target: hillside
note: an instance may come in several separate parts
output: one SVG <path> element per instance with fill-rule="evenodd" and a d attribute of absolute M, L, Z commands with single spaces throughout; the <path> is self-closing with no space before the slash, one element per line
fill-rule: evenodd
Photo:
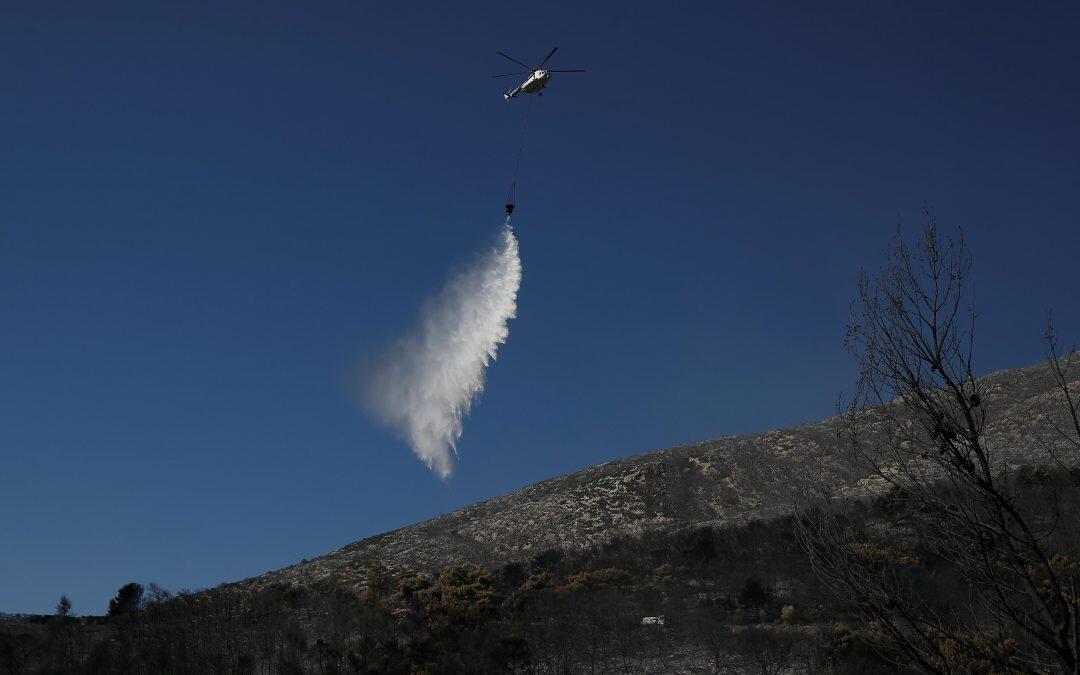
<path fill-rule="evenodd" d="M 329 580 L 346 586 L 362 584 L 365 564 L 375 560 L 393 569 L 437 570 L 453 564 L 474 563 L 490 567 L 511 561 L 526 561 L 548 548 L 579 550 L 625 536 L 651 531 L 672 532 L 696 526 L 726 527 L 787 514 L 817 486 L 826 484 L 842 490 L 873 490 L 873 481 L 852 471 L 848 441 L 839 435 L 840 418 L 831 419 L 753 436 L 733 436 L 632 456 L 552 479 L 432 519 L 343 546 L 331 553 L 241 583 L 256 586 L 277 582 L 305 585 Z M 988 424 L 987 440 L 1011 463 L 1022 464 L 1032 454 L 1046 425 L 1042 412 L 1055 394 L 1047 365 L 1001 371 L 983 378 Z"/>
<path fill-rule="evenodd" d="M 840 417 L 756 436 L 731 437 L 634 456 L 542 482 L 437 518 L 351 544 L 316 559 L 238 583 L 173 596 L 160 590 L 108 618 L 0 617 L 0 672 L 311 672 L 315 673 L 828 672 L 840 675 L 905 672 L 903 655 L 889 648 L 876 617 L 863 604 L 888 592 L 886 608 L 931 608 L 944 631 L 958 631 L 936 658 L 953 672 L 990 672 L 987 659 L 1010 659 L 1023 636 L 1017 629 L 992 643 L 971 640 L 996 622 L 995 605 L 972 601 L 972 569 L 954 551 L 995 552 L 994 575 L 1009 561 L 997 539 L 935 539 L 933 519 L 941 516 L 904 489 L 881 490 L 882 483 L 854 471 Z M 1054 385 L 1045 365 L 987 375 L 980 386 L 990 423 L 982 439 L 1006 464 L 1030 468 L 1010 471 L 1009 508 L 1019 509 L 1034 526 L 1043 558 L 1066 589 L 1080 583 L 1080 506 L 1075 455 L 1055 467 L 1045 467 Z M 834 513 L 849 534 L 832 543 L 804 538 L 816 517 L 790 518 L 791 510 L 822 485 L 869 499 L 840 500 Z M 821 559 L 831 551 L 841 552 L 855 581 L 869 579 L 854 597 L 822 574 Z M 858 424 L 864 438 L 888 432 L 882 411 L 872 411 Z M 1073 598 L 1058 591 L 1032 596 L 1014 584 L 1026 618 L 1041 598 Z M 963 497 L 952 482 L 932 482 L 936 494 Z M 999 644 L 1009 651 L 1003 657 L 992 650 Z"/>

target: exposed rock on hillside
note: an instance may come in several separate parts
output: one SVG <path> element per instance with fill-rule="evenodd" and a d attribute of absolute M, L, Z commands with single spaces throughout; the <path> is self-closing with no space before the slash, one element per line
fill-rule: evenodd
<path fill-rule="evenodd" d="M 840 434 L 840 420 L 832 419 L 754 436 L 733 436 L 637 455 L 552 479 L 423 522 L 350 544 L 323 556 L 246 582 L 255 585 L 273 582 L 308 583 L 323 581 L 361 583 L 365 566 L 373 559 L 391 568 L 434 569 L 465 562 L 494 565 L 513 560 L 527 560 L 549 547 L 580 548 L 653 529 L 674 529 L 702 525 L 724 526 L 787 513 L 815 487 L 824 483 L 846 490 L 873 485 L 852 469 L 850 442 Z M 1004 371 L 983 378 L 989 421 L 987 441 L 1008 463 L 1023 464 L 1038 454 L 1039 438 L 1049 435 L 1043 412 L 1052 408 L 1056 394 L 1047 365 Z"/>

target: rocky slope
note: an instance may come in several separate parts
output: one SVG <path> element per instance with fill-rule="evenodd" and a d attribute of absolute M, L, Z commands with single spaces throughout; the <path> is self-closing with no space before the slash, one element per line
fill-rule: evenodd
<path fill-rule="evenodd" d="M 580 548 L 653 529 L 674 529 L 703 525 L 723 526 L 788 513 L 817 486 L 827 484 L 839 489 L 873 488 L 873 480 L 854 469 L 849 441 L 840 432 L 840 419 L 832 419 L 754 436 L 733 436 L 637 455 L 531 485 L 515 492 L 484 501 L 445 515 L 344 546 L 328 554 L 242 583 L 258 586 L 271 582 L 305 583 L 328 581 L 350 585 L 362 583 L 365 569 L 373 560 L 392 568 L 434 569 L 465 562 L 494 565 L 513 560 L 525 561 L 551 547 Z M 998 372 L 983 379 L 989 423 L 987 440 L 1009 463 L 1024 464 L 1039 453 L 1039 437 L 1047 431 L 1043 411 L 1051 409 L 1056 394 L 1047 365 Z"/>

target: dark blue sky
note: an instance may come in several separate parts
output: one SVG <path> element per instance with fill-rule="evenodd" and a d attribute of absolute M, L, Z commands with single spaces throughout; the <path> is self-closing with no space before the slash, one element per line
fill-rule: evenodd
<path fill-rule="evenodd" d="M 1075 3 L 429 3 L 23 3 L 0 6 L 0 521 L 0 611 L 47 611 L 65 591 L 80 613 L 99 613 L 120 584 L 132 580 L 195 588 L 257 574 L 545 478 L 629 454 L 734 433 L 760 431 L 826 416 L 854 371 L 841 346 L 848 304 L 859 267 L 877 265 L 898 221 L 914 225 L 925 200 L 945 226 L 965 228 L 975 254 L 981 371 L 1035 363 L 1046 309 L 1054 308 L 1065 336 L 1080 337 L 1076 260 L 1080 241 L 1080 7 Z M 518 198 L 524 277 L 517 318 L 462 438 L 458 473 L 448 485 L 437 480 L 400 442 L 365 418 L 350 393 L 355 365 L 413 320 L 420 304 L 499 227 L 524 101 L 503 102 L 494 74 L 511 70 L 494 49 L 533 60 L 557 44 L 552 66 L 590 71 L 555 79 L 533 109 Z"/>

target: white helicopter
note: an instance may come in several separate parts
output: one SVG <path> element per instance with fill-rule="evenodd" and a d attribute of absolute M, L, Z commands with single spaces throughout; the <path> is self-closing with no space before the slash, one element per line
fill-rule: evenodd
<path fill-rule="evenodd" d="M 504 100 L 508 101 L 522 93 L 542 95 L 541 90 L 547 85 L 551 78 L 551 73 L 575 73 L 586 72 L 582 69 L 558 70 L 549 70 L 543 69 L 544 64 L 550 59 L 557 49 L 557 47 L 551 50 L 548 54 L 536 67 L 532 67 L 499 51 L 495 53 L 527 69 L 524 71 L 492 76 L 495 78 L 528 74 L 527 78 L 522 83 L 512 90 L 503 94 Z"/>

